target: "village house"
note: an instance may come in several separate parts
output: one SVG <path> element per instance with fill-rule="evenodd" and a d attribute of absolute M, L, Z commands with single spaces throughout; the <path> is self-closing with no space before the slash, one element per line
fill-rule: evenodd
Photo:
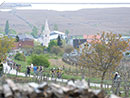
<path fill-rule="evenodd" d="M 19 36 L 18 34 L 19 41 L 14 43 L 14 45 L 13 50 L 26 47 L 33 47 L 34 45 L 34 40 L 32 36 L 27 34 L 20 34 Z"/>

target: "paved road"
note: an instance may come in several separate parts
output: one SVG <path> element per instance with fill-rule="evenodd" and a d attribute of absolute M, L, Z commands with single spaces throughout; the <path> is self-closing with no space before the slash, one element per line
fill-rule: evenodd
<path fill-rule="evenodd" d="M 3 63 L 4 69 L 4 73 L 9 74 L 16 75 L 16 70 L 14 69 L 11 70 L 10 65 L 9 67 L 7 63 Z M 70 80 L 64 79 L 57 79 L 49 77 L 44 77 L 47 78 L 49 79 L 47 80 L 55 80 L 59 82 L 63 82 L 66 83 Z M 90 83 L 90 86 L 97 87 L 99 87 L 99 89 L 101 85 L 96 83 Z M 25 77 L 26 76 L 25 73 L 18 72 L 17 74 L 18 76 L 22 76 Z M 111 88 L 111 85 L 109 85 L 108 88 Z M 35 77 L 32 75 L 30 75 L 30 77 Z M 104 89 L 106 85 L 103 85 Z"/>

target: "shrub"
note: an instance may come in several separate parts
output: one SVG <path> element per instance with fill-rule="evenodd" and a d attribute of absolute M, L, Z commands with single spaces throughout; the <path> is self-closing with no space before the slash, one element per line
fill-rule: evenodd
<path fill-rule="evenodd" d="M 55 53 L 54 54 L 62 56 L 64 52 L 63 49 L 58 46 L 55 46 L 51 48 L 51 53 Z"/>
<path fill-rule="evenodd" d="M 39 66 L 49 67 L 50 64 L 47 58 L 43 55 L 32 55 L 31 59 L 31 63 L 34 65 Z"/>
<path fill-rule="evenodd" d="M 73 47 L 70 45 L 66 46 L 65 47 L 65 51 L 64 49 L 65 53 L 71 53 L 73 51 Z"/>
<path fill-rule="evenodd" d="M 17 60 L 21 61 L 25 61 L 25 57 L 24 54 L 20 53 L 17 53 L 14 58 Z"/>

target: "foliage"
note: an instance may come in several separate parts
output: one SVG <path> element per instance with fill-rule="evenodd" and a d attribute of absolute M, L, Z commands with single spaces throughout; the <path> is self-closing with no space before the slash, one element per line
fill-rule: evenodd
<path fill-rule="evenodd" d="M 14 39 L 10 38 L 9 38 L 6 36 L 2 37 L 0 37 L 0 58 L 1 56 L 0 60 L 3 61 L 6 57 L 6 53 L 11 49 L 12 49 L 14 43 Z"/>
<path fill-rule="evenodd" d="M 25 61 L 25 57 L 24 54 L 20 53 L 17 53 L 14 58 L 17 60 L 21 61 Z"/>
<path fill-rule="evenodd" d="M 7 19 L 5 26 L 5 32 L 8 36 L 9 32 L 9 23 Z"/>
<path fill-rule="evenodd" d="M 54 54 L 62 56 L 64 51 L 63 50 L 63 49 L 57 46 L 55 46 L 51 48 L 51 53 L 55 53 Z"/>
<path fill-rule="evenodd" d="M 50 51 L 53 46 L 57 46 L 57 41 L 55 40 L 51 40 L 48 47 L 48 51 Z"/>
<path fill-rule="evenodd" d="M 104 78 L 107 71 L 109 70 L 114 71 L 115 69 L 119 64 L 123 56 L 123 52 L 126 51 L 126 50 L 128 46 L 128 42 L 123 40 L 122 38 L 121 40 L 121 35 L 119 34 L 120 35 L 109 33 L 107 33 L 103 32 L 100 36 L 99 34 L 97 35 L 101 37 L 99 38 L 97 38 L 96 34 L 93 40 L 92 40 L 90 44 L 92 45 L 88 45 L 88 43 L 85 44 L 82 50 L 82 53 L 80 57 L 79 62 L 80 66 L 86 67 L 90 67 L 100 71 L 102 72 L 102 84 L 104 79 Z M 102 88 L 102 85 L 101 86 Z"/>
<path fill-rule="evenodd" d="M 60 48 L 62 45 L 62 41 L 60 35 L 59 35 L 57 39 L 57 44 Z"/>
<path fill-rule="evenodd" d="M 44 26 L 44 25 L 42 25 L 41 30 L 42 33 L 45 27 Z"/>
<path fill-rule="evenodd" d="M 17 41 L 15 42 L 19 42 L 19 37 L 17 35 L 15 40 Z"/>
<path fill-rule="evenodd" d="M 37 38 L 38 34 L 38 30 L 37 27 L 34 26 L 32 30 L 31 35 L 35 38 Z"/>
<path fill-rule="evenodd" d="M 0 76 L 1 76 L 3 69 L 3 65 L 0 59 Z"/>
<path fill-rule="evenodd" d="M 32 55 L 31 58 L 31 62 L 33 65 L 40 66 L 49 67 L 50 65 L 50 64 L 47 58 L 43 55 Z"/>
<path fill-rule="evenodd" d="M 65 41 L 66 39 L 66 43 L 68 43 L 68 38 L 69 30 L 66 30 L 65 33 L 66 37 Z"/>
<path fill-rule="evenodd" d="M 31 55 L 33 51 L 33 47 L 28 45 L 25 45 L 21 48 L 24 53 L 25 56 L 27 56 Z"/>
<path fill-rule="evenodd" d="M 5 33 L 1 27 L 0 29 L 0 33 L 5 34 Z"/>
<path fill-rule="evenodd" d="M 11 29 L 9 30 L 10 34 L 17 34 L 17 32 L 15 30 Z"/>
<path fill-rule="evenodd" d="M 45 46 L 37 45 L 38 46 L 34 46 L 33 49 L 33 54 L 43 54 L 44 52 L 44 50 Z"/>
<path fill-rule="evenodd" d="M 68 36 L 69 32 L 69 30 L 65 30 L 65 35 Z"/>
<path fill-rule="evenodd" d="M 126 52 L 125 55 L 128 56 L 130 55 L 130 52 Z"/>
<path fill-rule="evenodd" d="M 65 46 L 65 50 L 64 48 L 65 53 L 69 53 L 68 54 L 72 52 L 73 51 L 73 47 L 70 45 Z"/>
<path fill-rule="evenodd" d="M 56 30 L 58 30 L 58 25 L 56 24 L 54 24 L 54 30 L 58 31 Z"/>

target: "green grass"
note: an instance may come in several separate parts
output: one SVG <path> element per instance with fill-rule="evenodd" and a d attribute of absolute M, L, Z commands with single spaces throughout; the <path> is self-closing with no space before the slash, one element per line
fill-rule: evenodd
<path fill-rule="evenodd" d="M 75 76 L 64 74 L 62 76 L 63 79 L 77 79 L 81 80 L 81 76 Z"/>
<path fill-rule="evenodd" d="M 26 67 L 28 66 L 27 62 L 22 61 L 14 60 L 16 63 L 17 64 L 21 64 L 21 70 L 20 71 L 24 73 L 25 71 L 26 73 Z"/>
<path fill-rule="evenodd" d="M 67 79 L 80 79 L 80 81 L 82 77 L 80 76 L 82 75 L 74 75 L 67 72 L 66 74 L 65 72 L 62 76 L 62 78 Z M 22 61 L 14 60 L 17 64 L 21 64 L 22 65 L 21 68 L 21 72 L 25 73 L 26 71 L 26 67 L 30 65 L 26 62 Z M 58 67 L 54 65 L 50 65 L 48 68 L 44 68 L 44 73 L 43 74 L 47 75 L 47 74 L 51 75 L 50 69 L 51 70 L 53 68 L 58 68 Z M 90 82 L 95 83 L 101 83 L 101 79 L 99 78 L 92 77 L 88 78 L 87 76 L 86 80 L 88 81 L 89 78 Z M 110 80 L 104 80 L 104 83 L 111 84 L 112 84 L 112 81 Z M 31 72 L 32 76 L 34 74 L 32 70 Z M 29 59 L 29 58 L 30 57 L 26 58 Z"/>

